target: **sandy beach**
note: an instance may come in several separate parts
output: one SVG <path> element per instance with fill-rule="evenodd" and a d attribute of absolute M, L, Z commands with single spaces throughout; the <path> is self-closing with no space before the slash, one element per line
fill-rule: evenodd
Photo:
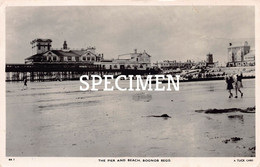
<path fill-rule="evenodd" d="M 6 156 L 75 157 L 196 157 L 246 157 L 255 156 L 255 113 L 248 113 L 236 111 L 232 112 L 215 114 L 194 111 L 198 110 L 238 108 L 244 109 L 255 106 L 255 79 L 248 79 L 243 81 L 243 87 L 244 97 L 234 98 L 229 99 L 225 81 L 215 81 L 180 83 L 180 91 L 167 91 L 157 92 L 153 91 L 137 92 L 124 92 L 116 90 L 109 92 L 99 91 L 95 92 L 91 91 L 83 92 L 79 90 L 80 81 L 48 82 L 29 82 L 27 90 L 22 90 L 23 82 L 6 83 L 6 119 L 7 123 L 6 142 Z M 151 117 L 148 116 L 167 114 L 172 118 Z M 127 85 L 129 81 L 120 81 L 122 85 Z"/>

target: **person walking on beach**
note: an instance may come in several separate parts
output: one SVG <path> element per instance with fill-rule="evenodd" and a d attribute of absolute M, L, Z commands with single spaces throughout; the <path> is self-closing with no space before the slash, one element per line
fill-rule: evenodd
<path fill-rule="evenodd" d="M 242 98 L 243 96 L 243 92 L 241 90 L 242 86 L 243 88 L 242 81 L 242 76 L 243 78 L 242 71 L 239 76 L 237 73 L 235 83 L 235 91 L 236 95 L 235 98 L 237 98 L 237 92 L 239 91 L 241 95 Z"/>
<path fill-rule="evenodd" d="M 24 81 L 23 89 L 24 91 L 24 88 L 27 88 L 27 78 L 24 78 L 24 79 L 23 83 Z"/>
<path fill-rule="evenodd" d="M 230 75 L 226 77 L 227 89 L 229 92 L 229 97 L 230 99 L 233 95 L 231 91 L 233 88 L 233 83 L 234 81 L 232 76 Z"/>

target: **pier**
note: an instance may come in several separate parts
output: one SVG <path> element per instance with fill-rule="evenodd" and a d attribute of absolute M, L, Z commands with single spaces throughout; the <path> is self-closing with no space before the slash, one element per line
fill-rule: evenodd
<path fill-rule="evenodd" d="M 77 80 L 79 79 L 81 75 L 88 75 L 88 76 L 96 74 L 101 76 L 106 75 L 115 75 L 113 76 L 122 75 L 131 75 L 129 74 L 135 75 L 139 75 L 154 74 L 158 73 L 158 70 L 151 69 L 147 70 L 122 69 L 108 69 L 104 68 L 99 65 L 90 64 L 76 63 L 36 63 L 34 64 L 6 64 L 6 70 L 5 68 L 6 76 L 6 81 L 23 81 L 25 77 L 30 81 L 34 82 L 35 81 L 40 81 L 73 80 Z"/>

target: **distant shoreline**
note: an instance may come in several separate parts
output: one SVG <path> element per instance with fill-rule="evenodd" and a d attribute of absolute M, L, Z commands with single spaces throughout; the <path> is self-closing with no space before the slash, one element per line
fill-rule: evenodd
<path fill-rule="evenodd" d="M 220 77 L 216 78 L 201 78 L 197 79 L 183 80 L 179 80 L 179 82 L 192 82 L 207 81 L 213 81 L 220 80 L 224 80 L 224 77 Z M 253 79 L 256 77 L 254 76 L 247 76 L 243 77 L 243 79 Z M 164 83 L 168 83 L 168 81 L 166 80 L 164 80 L 160 82 Z M 152 84 L 154 84 L 156 83 L 152 81 Z"/>

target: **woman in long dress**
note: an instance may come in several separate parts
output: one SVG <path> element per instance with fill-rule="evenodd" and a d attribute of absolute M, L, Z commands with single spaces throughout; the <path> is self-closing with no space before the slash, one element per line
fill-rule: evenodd
<path fill-rule="evenodd" d="M 227 89 L 229 92 L 229 97 L 230 99 L 233 95 L 231 91 L 233 88 L 233 83 L 234 81 L 232 76 L 231 75 L 226 77 Z"/>
<path fill-rule="evenodd" d="M 242 86 L 243 88 L 242 81 L 243 76 L 241 71 L 240 75 L 236 75 L 235 90 L 236 94 L 235 98 L 237 98 L 237 92 L 239 91 L 241 95 L 242 98 L 243 96 L 243 92 L 241 90 Z"/>

